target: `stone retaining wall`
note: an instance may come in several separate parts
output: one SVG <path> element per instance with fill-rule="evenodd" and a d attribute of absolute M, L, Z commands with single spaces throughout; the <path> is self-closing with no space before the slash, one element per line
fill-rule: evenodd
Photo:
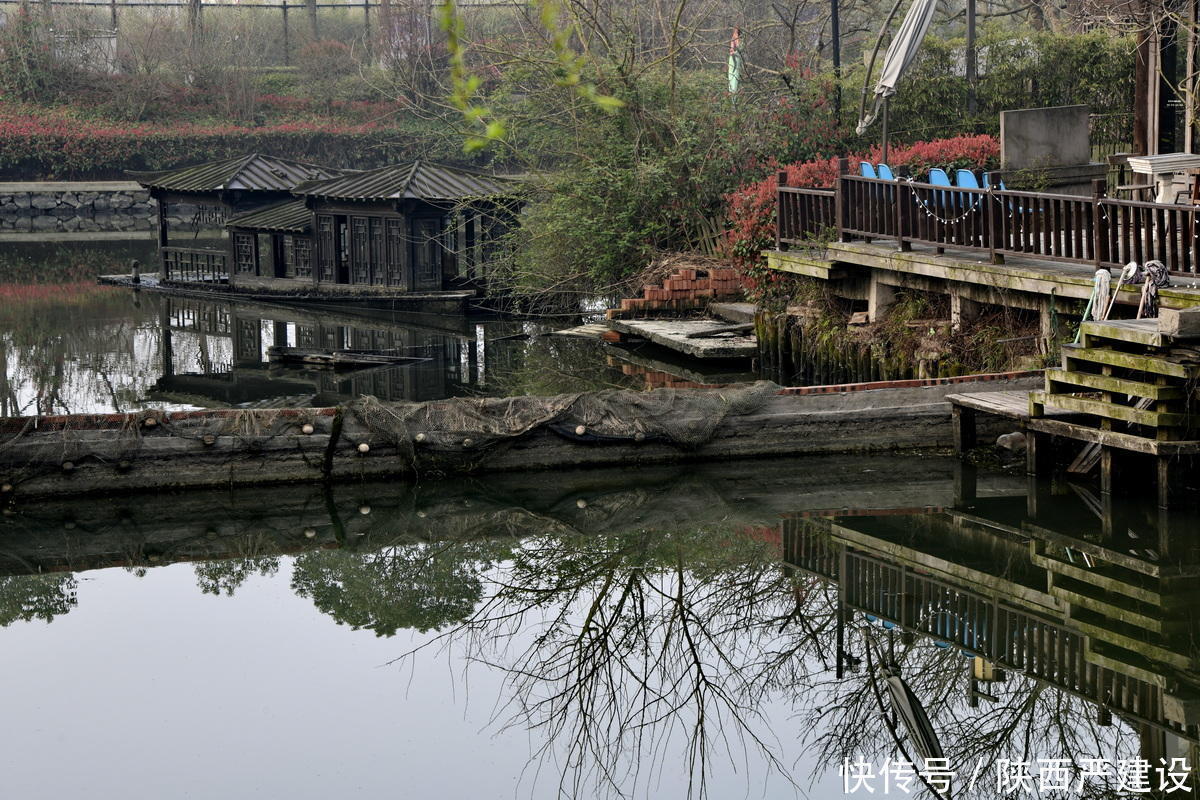
<path fill-rule="evenodd" d="M 0 183 L 0 231 L 59 232 L 152 230 L 155 225 L 155 203 L 146 190 L 133 182 L 52 182 L 48 183 Z"/>

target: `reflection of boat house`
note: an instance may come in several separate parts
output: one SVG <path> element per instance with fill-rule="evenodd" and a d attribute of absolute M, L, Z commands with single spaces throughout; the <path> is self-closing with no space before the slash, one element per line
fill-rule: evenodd
<path fill-rule="evenodd" d="M 435 292 L 473 287 L 485 278 L 484 267 L 499 238 L 512 227 L 516 185 L 508 180 L 420 161 L 301 184 L 292 193 L 297 197 L 229 220 L 233 267 L 229 281 L 234 288 L 294 292 L 310 289 L 326 293 L 360 295 Z"/>
<path fill-rule="evenodd" d="M 222 228 L 230 216 L 253 210 L 291 197 L 291 190 L 299 183 L 342 175 L 342 171 L 282 158 L 254 153 L 244 156 L 171 170 L 133 174 L 157 202 L 158 241 L 161 265 L 165 276 L 175 280 L 218 282 L 227 278 L 227 249 L 223 246 L 196 246 L 200 230 Z M 179 221 L 182 235 L 172 238 L 172 219 Z"/>
<path fill-rule="evenodd" d="M 479 325 L 466 323 L 461 317 L 426 318 L 426 323 L 353 315 L 330 310 L 310 311 L 302 308 L 256 307 L 221 301 L 174 297 L 162 299 L 160 374 L 152 394 L 155 399 L 211 407 L 246 405 L 270 407 L 334 405 L 367 394 L 386 401 L 422 401 L 478 392 L 484 383 L 484 368 L 493 357 L 502 364 L 501 347 L 481 337 Z M 269 346 L 312 348 L 333 350 L 352 349 L 391 352 L 414 357 L 414 362 L 347 370 L 278 366 L 269 362 L 266 354 Z M 448 324 L 431 327 L 442 319 Z"/>

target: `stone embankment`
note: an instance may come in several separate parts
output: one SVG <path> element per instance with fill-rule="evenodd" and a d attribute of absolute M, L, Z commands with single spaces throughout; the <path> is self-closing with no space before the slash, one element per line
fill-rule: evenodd
<path fill-rule="evenodd" d="M 39 233 L 105 231 L 148 231 L 154 228 L 155 204 L 146 190 L 133 182 L 46 182 L 42 183 L 0 183 L 0 232 L 6 231 Z"/>

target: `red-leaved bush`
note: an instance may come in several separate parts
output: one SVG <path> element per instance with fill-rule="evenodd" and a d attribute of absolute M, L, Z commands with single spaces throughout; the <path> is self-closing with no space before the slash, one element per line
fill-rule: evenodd
<path fill-rule="evenodd" d="M 726 247 L 735 264 L 741 267 L 758 266 L 761 262 L 761 252 L 774 244 L 777 173 L 786 170 L 789 186 L 812 188 L 832 187 L 837 177 L 837 158 L 830 158 L 778 166 L 767 179 L 752 183 L 726 196 L 728 217 L 731 224 L 726 241 Z M 938 166 L 948 169 L 992 169 L 998 166 L 999 142 L 991 135 L 957 137 L 890 148 L 888 162 L 894 170 L 923 178 L 930 168 Z M 881 159 L 881 149 L 877 146 L 867 153 L 848 156 L 852 168 L 856 172 L 859 161 L 878 163 Z"/>

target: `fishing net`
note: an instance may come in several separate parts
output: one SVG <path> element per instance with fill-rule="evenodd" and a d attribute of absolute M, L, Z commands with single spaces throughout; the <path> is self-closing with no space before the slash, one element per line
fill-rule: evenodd
<path fill-rule="evenodd" d="M 402 456 L 414 461 L 417 447 L 453 450 L 482 450 L 545 427 L 566 437 L 590 442 L 659 440 L 687 450 L 703 446 L 727 417 L 749 414 L 761 408 L 780 388 L 772 382 L 759 382 L 721 390 L 665 389 L 643 393 L 615 390 L 541 397 L 485 398 L 462 398 L 422 403 L 383 403 L 373 397 L 363 397 L 347 405 L 345 410 L 378 437 L 398 448 Z"/>

